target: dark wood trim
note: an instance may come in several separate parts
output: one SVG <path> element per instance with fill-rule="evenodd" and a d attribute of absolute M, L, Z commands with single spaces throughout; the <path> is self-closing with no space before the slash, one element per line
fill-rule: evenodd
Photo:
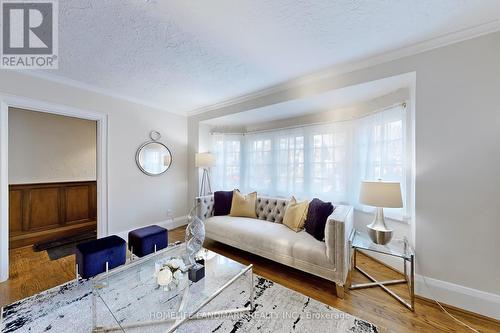
<path fill-rule="evenodd" d="M 9 245 L 11 249 L 15 249 L 27 246 L 30 246 L 37 242 L 57 239 L 71 236 L 88 231 L 96 230 L 97 225 L 95 220 L 90 222 L 74 225 L 51 229 L 35 232 L 30 233 L 20 234 L 16 236 L 9 237 Z"/>
<path fill-rule="evenodd" d="M 34 183 L 9 184 L 9 188 L 11 189 L 12 188 L 16 189 L 21 188 L 31 188 L 35 187 L 39 188 L 48 187 L 52 187 L 55 185 L 59 186 L 64 185 L 68 186 L 69 185 L 77 185 L 87 183 L 91 183 L 96 184 L 96 180 L 90 180 L 88 181 L 72 181 L 56 182 Z"/>
<path fill-rule="evenodd" d="M 58 237 L 58 229 L 62 236 L 69 236 L 71 231 L 81 231 L 82 228 L 91 230 L 96 228 L 97 204 L 96 181 L 71 181 L 73 182 L 17 184 L 9 185 L 9 193 L 17 192 L 15 197 L 18 202 L 10 202 L 9 227 L 16 231 L 10 232 L 10 248 L 25 246 L 40 240 L 45 240 Z"/>

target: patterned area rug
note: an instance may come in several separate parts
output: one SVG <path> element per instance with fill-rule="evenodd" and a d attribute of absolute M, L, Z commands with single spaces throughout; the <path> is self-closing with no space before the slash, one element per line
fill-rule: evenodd
<path fill-rule="evenodd" d="M 232 332 L 296 332 L 373 333 L 378 332 L 376 326 L 277 284 L 256 275 L 255 284 L 255 310 L 251 313 L 206 319 L 191 320 L 179 328 L 176 332 L 215 332 L 219 333 Z M 91 332 L 91 294 L 90 283 L 86 281 L 77 286 L 71 283 L 60 286 L 15 303 L 4 308 L 2 327 L 3 333 L 22 332 Z M 248 301 L 248 285 L 243 281 L 232 285 L 205 307 L 202 311 L 211 311 L 244 306 Z M 134 310 L 123 307 L 115 317 L 119 322 L 129 324 L 139 321 L 134 316 Z M 113 318 L 102 304 L 97 304 L 99 324 L 114 324 Z M 157 325 L 126 330 L 126 332 L 165 332 L 169 324 Z M 134 287 L 130 288 L 132 295 Z M 168 301 L 180 301 L 173 299 Z"/>

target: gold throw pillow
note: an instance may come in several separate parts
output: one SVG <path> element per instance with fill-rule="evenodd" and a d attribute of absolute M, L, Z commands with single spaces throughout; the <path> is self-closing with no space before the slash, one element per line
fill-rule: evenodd
<path fill-rule="evenodd" d="M 253 192 L 246 195 L 241 194 L 239 191 L 235 190 L 234 189 L 233 194 L 231 208 L 229 215 L 235 217 L 242 217 L 257 218 L 256 212 L 256 208 L 257 192 Z"/>
<path fill-rule="evenodd" d="M 308 209 L 309 203 L 308 201 L 296 202 L 298 201 L 293 196 L 286 208 L 283 220 L 283 224 L 284 224 L 292 230 L 296 232 L 301 231 L 304 227 Z"/>

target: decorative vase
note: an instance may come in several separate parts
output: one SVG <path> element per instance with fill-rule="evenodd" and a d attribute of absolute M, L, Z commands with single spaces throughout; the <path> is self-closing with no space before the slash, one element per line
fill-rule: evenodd
<path fill-rule="evenodd" d="M 198 205 L 192 208 L 188 216 L 188 225 L 186 229 L 185 238 L 186 248 L 187 264 L 192 267 L 197 267 L 198 264 L 196 263 L 195 258 L 196 254 L 202 249 L 205 236 L 205 229 L 203 221 L 198 217 L 194 214 Z"/>

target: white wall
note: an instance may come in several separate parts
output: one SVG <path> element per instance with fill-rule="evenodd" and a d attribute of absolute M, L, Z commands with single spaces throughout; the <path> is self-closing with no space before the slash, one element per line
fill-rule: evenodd
<path fill-rule="evenodd" d="M 87 120 L 14 108 L 9 108 L 9 184 L 43 183 L 73 181 L 87 181 L 96 180 L 96 122 Z"/>
<path fill-rule="evenodd" d="M 188 122 L 189 140 L 189 149 L 194 152 L 198 143 L 198 121 L 244 111 L 265 105 L 281 102 L 365 82 L 416 71 L 416 107 L 415 111 L 416 145 L 416 187 L 415 192 L 417 273 L 430 277 L 438 297 L 447 303 L 500 319 L 500 267 L 498 263 L 500 226 L 500 172 L 500 37 L 500 33 L 495 33 L 410 56 L 347 72 L 335 71 L 304 83 L 289 85 L 287 90 L 272 89 L 256 98 L 191 117 Z M 196 178 L 190 173 L 190 195 L 195 194 Z M 423 295 L 429 295 L 419 283 L 418 292 Z"/>
<path fill-rule="evenodd" d="M 186 201 L 187 182 L 186 178 L 187 168 L 187 123 L 184 117 L 107 96 L 21 74 L 13 71 L 2 71 L 0 77 L 0 94 L 15 95 L 104 114 L 108 115 L 108 187 L 109 233 L 117 233 L 141 226 L 163 221 L 167 218 L 167 210 L 171 208 L 173 217 L 181 217 L 186 215 L 189 206 Z M 162 141 L 170 148 L 173 155 L 173 165 L 165 174 L 159 177 L 149 177 L 142 173 L 135 164 L 135 153 L 137 148 L 148 139 L 150 130 L 158 130 L 162 135 Z"/>
<path fill-rule="evenodd" d="M 212 129 L 210 125 L 200 123 L 199 126 L 199 141 L 198 152 L 210 152 L 211 146 L 211 137 L 210 133 L 211 129 Z"/>

